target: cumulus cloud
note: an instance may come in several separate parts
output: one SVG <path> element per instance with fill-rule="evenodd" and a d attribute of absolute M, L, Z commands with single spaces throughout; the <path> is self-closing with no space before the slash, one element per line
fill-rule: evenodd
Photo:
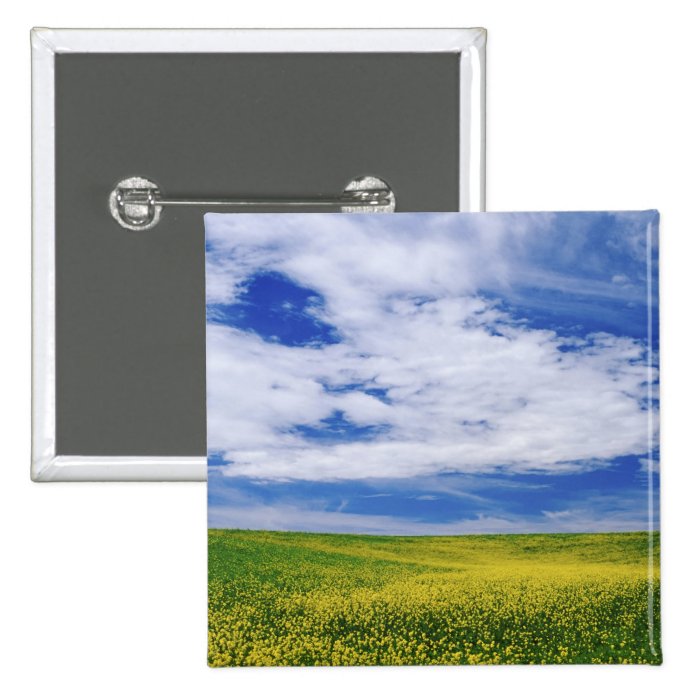
<path fill-rule="evenodd" d="M 563 224 L 551 215 L 418 215 L 366 216 L 300 215 L 207 215 L 207 383 L 209 452 L 219 457 L 222 474 L 272 480 L 301 479 L 320 481 L 374 478 L 403 479 L 447 472 L 566 473 L 594 469 L 619 455 L 646 455 L 649 445 L 648 412 L 649 352 L 643 339 L 620 334 L 537 326 L 512 300 L 521 302 L 526 289 L 550 290 L 575 310 L 580 303 L 641 305 L 647 299 L 644 284 L 622 284 L 589 258 L 600 254 L 577 217 Z M 304 313 L 337 332 L 337 343 L 282 344 L 216 315 L 220 305 L 244 304 L 252 280 L 262 273 L 273 273 L 317 294 L 322 303 L 309 306 Z M 620 226 L 628 233 L 610 236 L 599 247 L 617 259 L 638 259 L 647 228 L 623 216 Z M 634 281 L 637 266 L 616 274 Z"/>

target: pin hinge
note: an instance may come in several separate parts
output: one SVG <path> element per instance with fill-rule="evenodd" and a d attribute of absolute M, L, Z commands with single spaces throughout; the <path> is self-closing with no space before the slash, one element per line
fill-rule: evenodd
<path fill-rule="evenodd" d="M 370 176 L 352 180 L 342 193 L 336 196 L 300 197 L 278 197 L 184 198 L 164 197 L 161 193 L 160 188 L 152 181 L 139 177 L 126 178 L 119 183 L 110 194 L 109 201 L 111 214 L 121 226 L 133 230 L 148 230 L 159 222 L 163 207 L 197 207 L 213 209 L 226 208 L 239 209 L 258 208 L 288 210 L 308 208 L 348 212 L 393 212 L 395 208 L 395 198 L 391 189 L 384 180 Z"/>

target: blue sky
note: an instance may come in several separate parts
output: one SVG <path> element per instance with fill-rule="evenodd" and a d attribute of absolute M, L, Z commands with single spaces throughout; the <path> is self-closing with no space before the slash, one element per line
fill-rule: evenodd
<path fill-rule="evenodd" d="M 209 525 L 213 527 L 405 534 L 632 530 L 658 527 L 658 343 L 657 280 L 658 215 L 654 212 L 617 213 L 441 214 L 352 215 L 342 214 L 207 215 L 207 372 L 209 464 Z"/>

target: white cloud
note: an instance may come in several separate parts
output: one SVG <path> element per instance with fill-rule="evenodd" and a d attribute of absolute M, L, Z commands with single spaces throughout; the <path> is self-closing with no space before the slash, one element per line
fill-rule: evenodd
<path fill-rule="evenodd" d="M 318 510 L 291 505 L 278 504 L 270 505 L 247 505 L 241 504 L 234 506 L 209 506 L 209 528 L 236 528 L 241 529 L 340 533 L 345 532 L 392 535 L 445 535 L 511 533 L 642 531 L 648 529 L 649 521 L 635 512 L 620 510 L 605 514 L 594 509 L 585 507 L 560 513 L 543 513 L 543 516 L 517 517 L 505 515 L 482 514 L 472 519 L 464 519 L 448 522 L 424 522 L 387 515 L 374 515 Z"/>
<path fill-rule="evenodd" d="M 639 459 L 640 467 L 639 471 L 646 476 L 652 473 L 659 473 L 659 460 L 643 457 Z"/>
<path fill-rule="evenodd" d="M 499 290 L 536 274 L 518 259 L 535 236 L 547 236 L 550 215 L 481 216 L 477 225 L 456 226 L 454 215 L 370 217 L 340 215 L 208 216 L 207 298 L 210 303 L 233 303 L 249 277 L 261 270 L 278 272 L 325 297 L 320 319 L 339 330 L 343 342 L 321 347 L 292 347 L 266 342 L 252 333 L 211 323 L 207 331 L 208 438 L 210 451 L 221 452 L 231 464 L 223 469 L 225 474 L 265 479 L 303 479 L 320 480 L 418 477 L 445 471 L 480 473 L 500 468 L 515 472 L 536 470 L 557 473 L 589 468 L 620 455 L 647 453 L 647 416 L 643 407 L 648 376 L 643 345 L 631 339 L 601 333 L 583 338 L 560 337 L 554 331 L 533 329 L 478 293 L 482 290 Z M 293 429 L 299 425 L 317 425 L 337 411 L 359 426 L 382 426 L 370 440 L 322 445 Z M 566 291 L 570 287 L 595 297 L 639 293 L 613 281 L 572 280 L 553 273 L 540 281 Z M 323 387 L 349 384 L 386 389 L 388 403 L 361 391 L 328 393 Z"/>

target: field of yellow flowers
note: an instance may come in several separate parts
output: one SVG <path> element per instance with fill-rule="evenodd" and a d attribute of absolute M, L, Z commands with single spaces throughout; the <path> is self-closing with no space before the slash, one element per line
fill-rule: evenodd
<path fill-rule="evenodd" d="M 645 533 L 446 536 L 410 537 L 318 534 L 233 530 L 209 530 L 209 662 L 211 666 L 598 663 L 662 663 L 659 642 L 659 589 L 658 536 Z"/>

